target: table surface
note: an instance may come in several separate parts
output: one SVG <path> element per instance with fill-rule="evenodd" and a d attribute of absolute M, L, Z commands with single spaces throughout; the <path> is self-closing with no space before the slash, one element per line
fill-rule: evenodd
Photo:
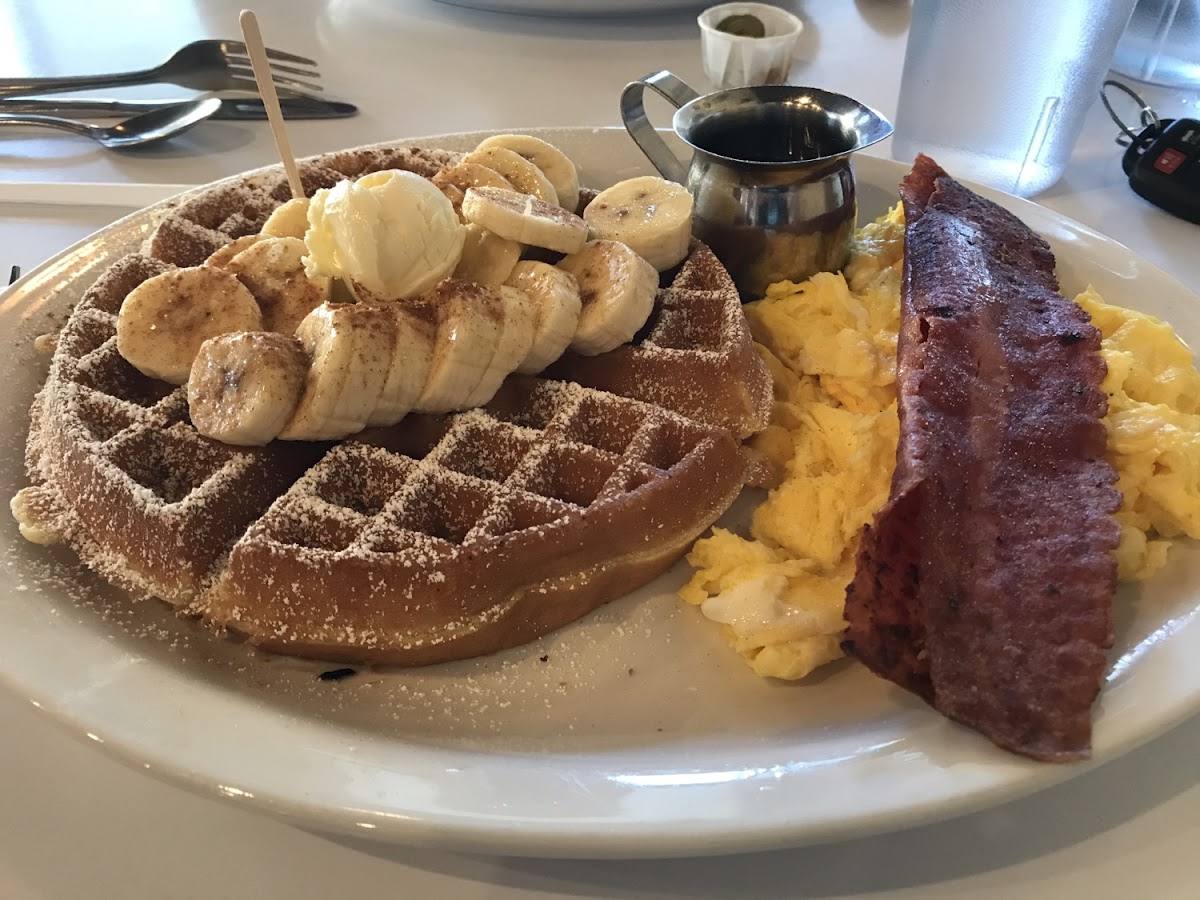
<path fill-rule="evenodd" d="M 1200 873 L 1200 753 L 1200 718 L 1193 718 L 1137 750 L 1046 791 L 977 814 L 882 836 L 784 852 L 685 861 L 591 862 L 491 858 L 330 840 L 145 777 L 122 766 L 49 721 L 18 696 L 0 692 L 0 797 L 0 896 L 8 898 L 91 897 L 321 897 L 365 895 L 484 897 L 1008 897 L 1021 894 L 1061 897 L 1195 897 Z M 594 19 L 529 17 L 477 12 L 424 0 L 262 0 L 256 8 L 267 43 L 318 59 L 328 93 L 359 104 L 362 114 L 352 119 L 291 124 L 295 153 L 304 155 L 387 139 L 486 129 L 619 124 L 616 97 L 625 82 L 663 67 L 702 87 L 698 28 L 691 13 Z M 104 185 L 197 184 L 276 161 L 274 146 L 264 123 L 212 122 L 155 151 L 117 156 L 80 139 L 31 131 L 6 133 L 0 146 L 0 265 L 32 266 L 123 214 L 130 194 Z M 0 77 L 148 67 L 194 37 L 236 37 L 239 5 L 225 0 L 196 0 L 189 4 L 85 4 L 62 0 L 0 0 L 7 33 L 0 37 Z M 1134 196 L 1121 173 L 1114 126 L 1096 102 L 1062 181 L 1035 200 L 1118 240 L 1189 285 L 1200 286 L 1200 229 L 1171 217 Z M 847 93 L 891 116 L 895 112 L 910 4 L 896 0 L 785 3 L 807 23 L 790 80 Z M 1138 86 L 1163 116 L 1200 116 L 1200 92 Z M 130 96 L 181 96 L 178 88 L 131 89 Z"/>

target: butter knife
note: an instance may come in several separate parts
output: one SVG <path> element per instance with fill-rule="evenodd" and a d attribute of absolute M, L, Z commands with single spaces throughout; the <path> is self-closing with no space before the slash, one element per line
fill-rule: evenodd
<path fill-rule="evenodd" d="M 102 100 L 86 98 L 56 98 L 0 98 L 0 113 L 32 113 L 75 117 L 114 118 L 137 114 L 178 101 L 140 100 Z M 285 119 L 316 119 L 350 117 L 358 113 L 357 107 L 349 103 L 315 98 L 281 97 L 280 103 Z M 221 107 L 209 118 L 229 120 L 266 120 L 266 114 L 261 97 L 221 98 Z"/>

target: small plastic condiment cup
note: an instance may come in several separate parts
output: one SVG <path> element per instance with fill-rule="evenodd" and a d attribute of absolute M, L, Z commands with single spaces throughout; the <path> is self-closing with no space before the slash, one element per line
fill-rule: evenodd
<path fill-rule="evenodd" d="M 786 82 L 790 71 L 792 57 L 804 23 L 794 15 L 778 7 L 763 3 L 740 3 L 734 2 L 711 7 L 700 14 L 697 21 L 701 29 L 701 46 L 704 71 L 714 90 Z M 720 31 L 718 26 L 733 15 L 751 15 L 764 24 L 764 37 L 748 37 Z"/>

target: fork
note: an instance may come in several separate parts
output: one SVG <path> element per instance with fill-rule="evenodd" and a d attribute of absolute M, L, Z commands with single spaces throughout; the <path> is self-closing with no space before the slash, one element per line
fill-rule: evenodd
<path fill-rule="evenodd" d="M 37 93 L 70 91 L 137 84 L 168 83 L 201 91 L 257 90 L 245 43 L 231 40 L 199 40 L 183 46 L 161 65 L 143 70 L 99 75 L 0 79 L 0 97 Z M 315 61 L 305 57 L 267 48 L 274 83 L 282 91 L 303 95 L 321 91 Z"/>

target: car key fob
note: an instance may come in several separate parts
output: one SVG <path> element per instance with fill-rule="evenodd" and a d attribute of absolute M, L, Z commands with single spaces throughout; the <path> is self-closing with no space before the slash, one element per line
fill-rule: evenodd
<path fill-rule="evenodd" d="M 1185 220 L 1200 224 L 1200 120 L 1180 118 L 1157 121 L 1147 126 L 1127 148 L 1121 163 L 1133 190 L 1148 201 Z"/>

